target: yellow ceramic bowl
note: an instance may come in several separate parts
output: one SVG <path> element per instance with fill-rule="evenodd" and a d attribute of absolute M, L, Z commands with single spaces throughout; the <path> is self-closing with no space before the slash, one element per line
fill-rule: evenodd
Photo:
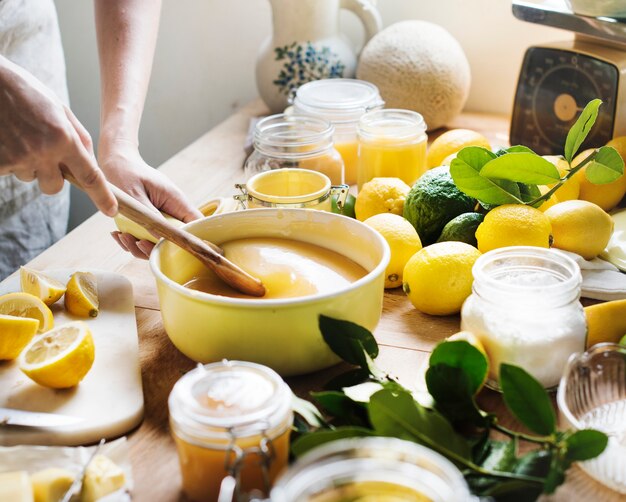
<path fill-rule="evenodd" d="M 388 245 L 378 232 L 356 220 L 332 213 L 302 209 L 279 209 L 257 209 L 216 215 L 185 225 L 188 231 L 217 244 L 244 237 L 282 237 L 316 244 L 343 254 L 368 270 L 367 275 L 348 286 L 333 293 L 286 299 L 238 299 L 209 294 L 185 288 L 181 284 L 199 264 L 195 258 L 168 242 L 161 240 L 151 255 L 150 264 L 155 277 L 165 330 L 176 347 L 193 360 L 205 363 L 224 359 L 247 360 L 267 365 L 283 375 L 303 374 L 330 366 L 339 361 L 323 341 L 317 325 L 320 314 L 355 322 L 371 330 L 375 328 L 381 316 L 384 287 L 384 274 L 390 255 Z"/>

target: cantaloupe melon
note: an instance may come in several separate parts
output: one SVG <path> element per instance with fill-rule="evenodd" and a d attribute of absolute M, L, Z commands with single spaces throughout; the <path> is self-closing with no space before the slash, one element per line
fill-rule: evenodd
<path fill-rule="evenodd" d="M 468 97 L 471 80 L 469 63 L 459 43 L 450 33 L 440 26 L 426 21 L 411 20 L 393 24 L 373 37 L 362 51 L 357 70 L 357 78 L 376 84 L 388 108 L 400 108 L 413 110 L 422 114 L 430 130 L 449 124 L 452 119 L 460 113 Z"/>

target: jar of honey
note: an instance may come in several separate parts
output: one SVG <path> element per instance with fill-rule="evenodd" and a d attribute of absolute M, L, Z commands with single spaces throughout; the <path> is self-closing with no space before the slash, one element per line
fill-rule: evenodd
<path fill-rule="evenodd" d="M 336 502 L 368 500 L 381 500 L 399 502 L 468 502 L 472 499 L 467 485 L 460 471 L 449 461 L 439 454 L 425 447 L 408 441 L 392 438 L 369 437 L 334 441 L 315 448 L 302 457 L 278 479 L 271 493 L 271 502 Z"/>
<path fill-rule="evenodd" d="M 410 186 L 427 170 L 426 159 L 427 136 L 426 131 L 426 123 L 420 114 L 409 110 L 389 109 L 368 112 L 361 117 L 358 126 L 358 140 L 359 144 L 357 180 L 359 191 L 364 183 L 376 177 L 396 177 L 401 179 Z"/>
<path fill-rule="evenodd" d="M 246 161 L 244 169 L 247 180 L 257 173 L 274 169 L 289 168 L 296 168 L 307 169 L 323 173 L 330 179 L 332 184 L 339 185 L 344 183 L 344 164 L 341 156 L 334 147 L 333 136 L 335 131 L 334 126 L 327 121 L 319 118 L 295 115 L 278 114 L 264 118 L 256 124 L 254 134 L 254 151 Z"/>
<path fill-rule="evenodd" d="M 258 364 L 236 361 L 225 361 L 197 367 L 184 375 L 175 385 L 169 397 L 170 426 L 177 448 L 182 478 L 182 489 L 188 499 L 197 502 L 213 502 L 218 499 L 220 485 L 225 477 L 232 476 L 236 481 L 236 491 L 244 494 L 256 489 L 267 494 L 273 481 L 282 469 L 287 465 L 290 433 L 293 419 L 291 391 L 278 374 L 269 368 Z"/>
<path fill-rule="evenodd" d="M 332 186 L 329 177 L 319 172 L 303 169 L 286 168 L 277 170 L 266 171 L 256 174 L 245 184 L 234 185 L 243 193 L 233 196 L 247 209 L 271 207 L 316 209 L 331 212 L 332 210 L 331 196 L 336 196 L 337 208 L 342 209 L 348 194 L 349 186 L 344 184 Z"/>
<path fill-rule="evenodd" d="M 351 185 L 357 183 L 357 160 L 358 156 L 357 127 L 360 118 L 366 112 L 382 108 L 384 104 L 377 87 L 373 84 L 361 80 L 336 78 L 318 80 L 307 83 L 298 88 L 293 101 L 293 110 L 295 114 L 312 116 L 328 120 L 336 128 L 333 138 L 336 150 L 340 153 L 345 165 L 345 182 Z"/>

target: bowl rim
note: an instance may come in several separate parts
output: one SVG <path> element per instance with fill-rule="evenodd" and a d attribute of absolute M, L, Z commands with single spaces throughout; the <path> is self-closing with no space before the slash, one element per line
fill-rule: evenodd
<path fill-rule="evenodd" d="M 156 279 L 180 294 L 189 298 L 217 304 L 232 306 L 243 306 L 251 308 L 262 308 L 284 306 L 295 306 L 328 300 L 359 288 L 363 285 L 373 281 L 378 275 L 384 272 L 390 260 L 390 248 L 385 239 L 374 229 L 355 219 L 343 215 L 310 209 L 292 208 L 256 208 L 211 215 L 186 224 L 182 228 L 190 231 L 195 226 L 201 226 L 206 220 L 236 218 L 238 214 L 244 214 L 256 211 L 281 213 L 288 212 L 307 214 L 311 211 L 329 216 L 322 216 L 322 218 L 343 218 L 351 224 L 364 227 L 381 246 L 383 251 L 382 258 L 376 266 L 364 276 L 346 287 L 332 293 L 316 294 L 299 297 L 274 299 L 252 298 L 235 298 L 212 294 L 187 288 L 171 279 L 163 273 L 158 265 L 158 261 L 165 239 L 160 239 L 154 248 L 149 259 L 150 268 Z"/>

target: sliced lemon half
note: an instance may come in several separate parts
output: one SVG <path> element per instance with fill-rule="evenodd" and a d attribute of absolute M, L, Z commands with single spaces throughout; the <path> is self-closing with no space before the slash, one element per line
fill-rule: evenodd
<path fill-rule="evenodd" d="M 91 368 L 95 358 L 95 347 L 92 334 L 85 322 L 75 321 L 58 327 L 34 339 L 21 354 L 19 360 L 19 367 L 25 374 L 38 384 L 52 388 L 66 388 L 75 386 L 82 380 Z"/>
<path fill-rule="evenodd" d="M 54 324 L 54 317 L 49 307 L 39 298 L 31 294 L 20 292 L 5 294 L 0 297 L 0 314 L 21 317 L 25 317 L 39 320 L 39 325 L 38 332 L 43 333 L 53 328 Z"/>
<path fill-rule="evenodd" d="M 20 267 L 20 276 L 21 288 L 23 292 L 31 294 L 41 299 L 46 305 L 50 306 L 60 299 L 66 290 L 65 285 L 60 282 L 45 275 L 38 271 L 24 267 Z"/>
<path fill-rule="evenodd" d="M 39 320 L 26 317 L 19 317 L 0 314 L 0 360 L 8 360 L 17 358 L 22 350 L 27 346 L 37 332 L 39 325 Z"/>
<path fill-rule="evenodd" d="M 65 307 L 68 312 L 79 317 L 97 317 L 99 306 L 96 278 L 94 274 L 87 272 L 76 272 L 71 277 L 67 285 L 67 289 L 65 295 Z"/>

